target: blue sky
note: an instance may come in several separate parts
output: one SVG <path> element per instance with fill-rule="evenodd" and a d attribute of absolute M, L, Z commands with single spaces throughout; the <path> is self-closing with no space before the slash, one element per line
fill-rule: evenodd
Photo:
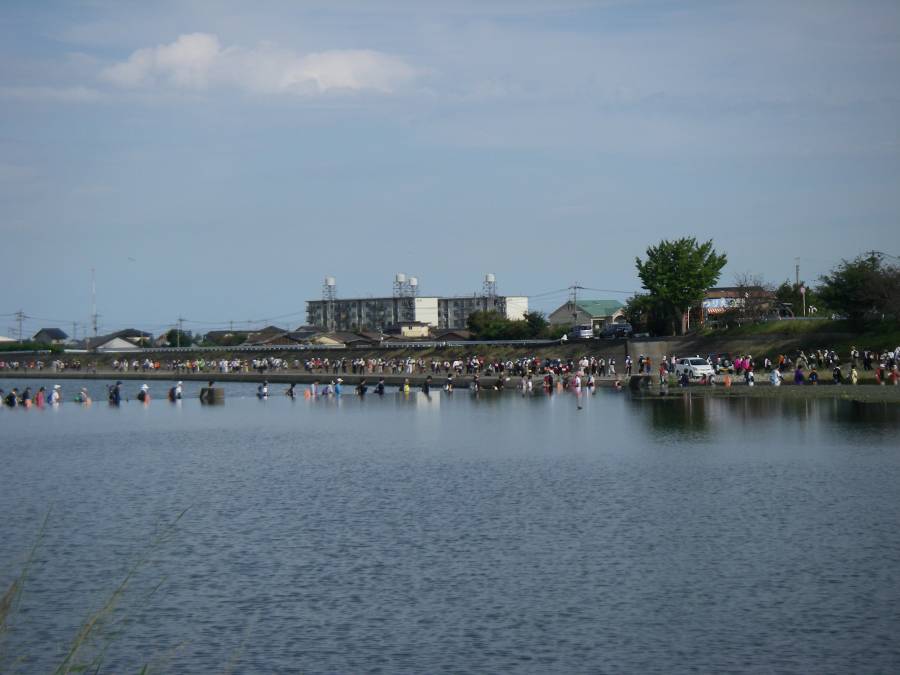
<path fill-rule="evenodd" d="M 288 327 L 303 323 L 304 300 L 319 297 L 325 274 L 337 276 L 339 295 L 387 294 L 395 271 L 418 275 L 423 295 L 478 291 L 484 272 L 496 273 L 501 293 L 539 295 L 531 304 L 549 311 L 566 299 L 562 288 L 574 282 L 600 289 L 637 290 L 634 257 L 661 238 L 709 237 L 730 257 L 721 284 L 749 271 L 775 283 L 791 276 L 798 255 L 803 277 L 813 279 L 842 259 L 874 248 L 900 256 L 900 6 L 895 2 L 707 2 L 531 0 L 438 3 L 346 1 L 241 3 L 225 1 L 137 2 L 96 0 L 64 3 L 3 2 L 0 6 L 0 226 L 4 283 L 0 315 L 22 309 L 32 317 L 25 329 L 89 320 L 91 267 L 96 269 L 101 330 L 133 325 L 158 332 L 183 315 L 197 331 L 233 321 L 278 317 Z M 0 316 L 0 334 L 10 334 L 11 319 Z"/>

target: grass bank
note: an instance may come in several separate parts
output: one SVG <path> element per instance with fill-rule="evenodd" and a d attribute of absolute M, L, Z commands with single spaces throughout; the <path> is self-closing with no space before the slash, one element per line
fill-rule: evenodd
<path fill-rule="evenodd" d="M 781 345 L 788 341 L 796 344 L 797 348 L 812 349 L 833 349 L 843 355 L 853 346 L 859 349 L 868 349 L 877 350 L 895 347 L 900 344 L 900 323 L 890 321 L 867 323 L 812 319 L 814 320 L 777 320 L 729 327 L 724 329 L 705 329 L 698 332 L 698 337 L 719 340 L 733 339 L 739 341 L 746 338 L 770 339 L 773 345 Z"/>

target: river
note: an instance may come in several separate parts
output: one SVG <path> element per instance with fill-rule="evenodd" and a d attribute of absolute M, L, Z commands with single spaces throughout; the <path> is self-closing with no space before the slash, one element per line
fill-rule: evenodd
<path fill-rule="evenodd" d="M 573 395 L 439 393 L 317 399 L 287 399 L 278 384 L 269 400 L 257 401 L 253 385 L 229 384 L 224 405 L 201 406 L 196 383 L 187 383 L 185 401 L 164 401 L 165 385 L 154 382 L 152 403 L 77 405 L 70 398 L 83 384 L 102 400 L 103 383 L 67 381 L 59 408 L 0 409 L 0 594 L 18 578 L 33 546 L 35 551 L 0 644 L 0 672 L 50 672 L 63 663 L 84 624 L 93 625 L 70 662 L 106 673 L 137 672 L 146 664 L 151 672 L 315 673 L 548 672 L 898 672 L 900 666 L 900 406 L 829 400 L 730 399 L 685 395 L 652 401 L 609 389 L 582 398 L 580 410 Z M 138 383 L 128 382 L 125 392 L 133 400 Z"/>

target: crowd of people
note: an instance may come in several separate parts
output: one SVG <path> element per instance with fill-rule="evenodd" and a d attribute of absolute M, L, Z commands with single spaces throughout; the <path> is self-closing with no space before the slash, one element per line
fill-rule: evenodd
<path fill-rule="evenodd" d="M 27 386 L 20 391 L 17 387 L 13 387 L 8 393 L 0 388 L 0 400 L 4 406 L 12 408 L 21 406 L 27 408 L 33 406 L 40 408 L 47 406 L 57 406 L 63 402 L 61 385 L 55 384 L 49 389 L 43 386 L 38 387 L 34 392 L 31 387 Z M 82 387 L 72 400 L 77 402 L 89 404 L 91 400 L 86 388 Z"/>
<path fill-rule="evenodd" d="M 710 354 L 704 359 L 710 367 L 710 374 L 699 376 L 696 383 L 705 385 L 722 384 L 729 387 L 736 380 L 743 380 L 745 384 L 755 386 L 756 372 L 762 369 L 771 385 L 779 386 L 787 380 L 796 384 L 817 384 L 828 381 L 834 384 L 858 384 L 861 378 L 859 368 L 866 372 L 871 371 L 876 384 L 900 384 L 900 346 L 892 350 L 873 351 L 851 348 L 844 363 L 833 349 L 800 350 L 793 355 L 779 354 L 774 360 L 768 356 L 763 357 L 759 363 L 751 354 L 740 354 L 734 359 L 724 354 Z M 684 369 L 679 374 L 677 367 L 678 357 L 664 355 L 655 371 L 661 384 L 668 384 L 671 377 L 675 376 L 679 385 L 688 386 L 694 383 L 688 370 Z M 652 375 L 654 371 L 651 358 L 640 354 L 634 363 L 629 355 L 625 357 L 624 372 L 627 377 L 633 374 Z"/>
<path fill-rule="evenodd" d="M 39 407 L 60 405 L 63 401 L 62 385 L 56 383 L 49 390 L 43 386 L 38 387 L 36 391 L 32 391 L 32 387 L 26 386 L 20 391 L 18 387 L 13 387 L 8 393 L 0 388 L 0 403 L 9 408 L 34 406 Z M 108 402 L 113 405 L 118 405 L 130 399 L 123 389 L 123 384 L 120 380 L 115 383 L 106 386 L 106 397 Z M 151 401 L 150 387 L 147 383 L 140 385 L 134 396 L 135 400 L 147 404 Z M 86 387 L 80 387 L 72 398 L 73 402 L 87 405 L 93 402 L 91 397 Z M 171 401 L 177 401 L 183 399 L 183 382 L 179 381 L 168 389 L 167 397 Z"/>
<path fill-rule="evenodd" d="M 427 376 L 421 386 L 427 393 L 434 385 L 434 378 L 443 378 L 443 390 L 451 392 L 459 378 L 464 378 L 470 389 L 481 390 L 481 377 L 493 377 L 492 387 L 502 389 L 515 386 L 523 391 L 594 388 L 597 378 L 613 378 L 615 386 L 622 387 L 615 358 L 586 355 L 579 359 L 531 356 L 503 359 L 491 359 L 477 355 L 448 359 L 416 357 L 315 357 L 291 360 L 277 357 L 179 360 L 163 362 L 148 359 L 115 359 L 110 363 L 115 372 L 232 373 L 260 373 L 300 372 L 332 376 L 326 382 L 311 384 L 304 395 L 340 395 L 343 381 L 340 375 L 364 376 L 355 391 L 362 395 L 369 391 L 366 376 Z M 734 358 L 724 354 L 711 354 L 705 358 L 710 374 L 693 379 L 686 370 L 677 371 L 678 357 L 666 354 L 656 365 L 647 355 L 625 356 L 621 375 L 627 378 L 634 374 L 657 375 L 660 386 L 668 386 L 673 380 L 681 386 L 722 384 L 729 387 L 736 380 L 752 386 L 756 383 L 756 372 L 762 371 L 771 385 L 780 386 L 784 383 L 817 385 L 824 382 L 858 384 L 861 372 L 870 373 L 877 384 L 900 384 L 900 346 L 892 350 L 860 350 L 853 346 L 843 360 L 834 349 L 823 348 L 756 359 L 750 354 L 741 354 Z M 57 405 L 62 401 L 59 384 L 50 389 L 13 388 L 8 392 L 0 391 L 0 398 L 7 407 Z M 80 372 L 85 366 L 80 359 L 44 361 L 0 361 L 0 371 L 22 371 Z M 121 381 L 109 387 L 108 400 L 117 404 L 122 400 Z M 168 390 L 167 397 L 174 401 L 182 398 L 182 381 Z M 134 397 L 143 403 L 150 400 L 149 385 L 144 384 Z M 82 403 L 91 402 L 87 391 L 82 388 L 72 399 Z M 380 378 L 373 391 L 384 393 L 384 377 Z M 257 393 L 262 398 L 269 396 L 267 382 Z M 288 395 L 295 396 L 295 385 L 291 385 Z M 409 391 L 410 379 L 400 388 Z"/>

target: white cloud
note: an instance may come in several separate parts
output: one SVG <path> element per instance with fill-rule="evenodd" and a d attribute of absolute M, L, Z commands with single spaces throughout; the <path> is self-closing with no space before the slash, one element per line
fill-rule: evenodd
<path fill-rule="evenodd" d="M 68 103 L 84 103 L 97 101 L 103 98 L 103 94 L 95 89 L 83 86 L 2 86 L 0 90 L 0 98 L 27 101 L 44 101 Z"/>
<path fill-rule="evenodd" d="M 204 90 L 219 86 L 236 88 L 255 93 L 274 94 L 312 94 L 335 90 L 393 92 L 414 80 L 417 75 L 416 70 L 400 59 L 377 51 L 367 50 L 331 50 L 300 55 L 269 43 L 250 48 L 235 46 L 223 48 L 216 36 L 204 32 L 180 35 L 175 42 L 137 50 L 128 59 L 103 70 L 100 76 L 107 81 L 123 88 L 165 86 L 188 90 Z"/>

